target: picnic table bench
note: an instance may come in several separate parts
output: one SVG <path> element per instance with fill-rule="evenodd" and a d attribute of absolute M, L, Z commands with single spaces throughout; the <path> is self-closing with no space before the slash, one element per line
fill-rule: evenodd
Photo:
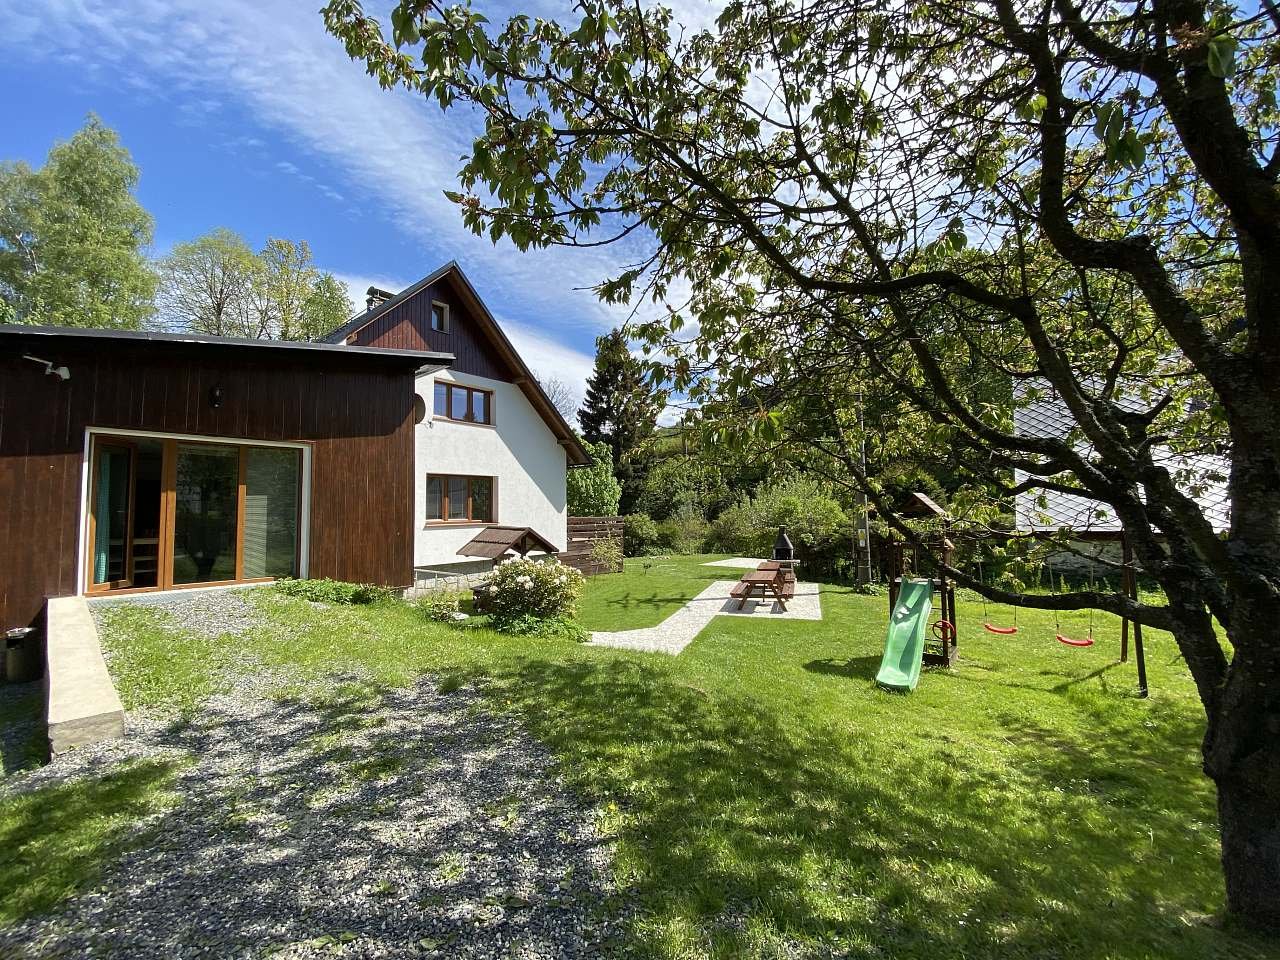
<path fill-rule="evenodd" d="M 737 609 L 743 609 L 747 600 L 758 593 L 761 600 L 768 600 L 771 594 L 783 612 L 787 612 L 786 601 L 793 598 L 795 590 L 795 577 L 793 571 L 777 562 L 767 562 L 761 564 L 756 570 L 747 572 L 731 590 L 730 596 L 739 600 Z"/>

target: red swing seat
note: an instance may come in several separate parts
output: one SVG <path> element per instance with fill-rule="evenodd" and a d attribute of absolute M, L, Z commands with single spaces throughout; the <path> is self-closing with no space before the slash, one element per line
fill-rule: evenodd
<path fill-rule="evenodd" d="M 986 621 L 983 625 L 985 630 L 992 634 L 1007 635 L 1017 634 L 1019 630 L 1018 626 L 1004 627 L 996 626 Z"/>
<path fill-rule="evenodd" d="M 1061 643 L 1069 646 L 1078 647 L 1087 647 L 1094 645 L 1094 640 L 1091 634 L 1082 639 L 1071 638 L 1061 634 L 1056 634 L 1056 640 Z"/>

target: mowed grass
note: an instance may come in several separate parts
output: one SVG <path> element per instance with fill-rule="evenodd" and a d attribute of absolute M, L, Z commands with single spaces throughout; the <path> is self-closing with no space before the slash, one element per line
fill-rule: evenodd
<path fill-rule="evenodd" d="M 718 617 L 678 658 L 498 635 L 482 627 L 433 625 L 408 605 L 319 609 L 260 590 L 254 597 L 275 625 L 243 639 L 227 638 L 215 656 L 199 639 L 171 633 L 151 614 L 121 614 L 104 636 L 126 705 L 192 709 L 191 690 L 216 690 L 225 680 L 223 665 L 245 656 L 297 680 L 353 673 L 396 686 L 428 672 L 482 687 L 497 708 L 515 710 L 557 756 L 571 785 L 601 809 L 601 825 L 615 842 L 617 878 L 641 908 L 633 929 L 644 954 L 669 958 L 790 956 L 793 949 L 865 958 L 1173 958 L 1280 957 L 1278 945 L 1216 922 L 1222 899 L 1212 790 L 1198 769 L 1203 716 L 1170 637 L 1147 631 L 1151 699 L 1137 698 L 1133 664 L 1117 664 L 1118 621 L 1096 617 L 1096 646 L 1077 650 L 1055 643 L 1053 616 L 1022 611 L 1018 636 L 985 634 L 978 603 L 960 604 L 960 663 L 954 670 L 927 670 L 913 695 L 892 694 L 874 686 L 887 618 L 887 599 L 827 586 L 821 623 Z M 701 566 L 702 557 L 628 563 L 626 573 L 590 580 L 580 619 L 590 629 L 624 629 L 657 623 L 714 579 L 734 579 L 733 571 Z M 1064 619 L 1064 632 L 1085 633 L 1086 614 Z M 163 663 L 182 661 L 170 684 Z"/>
<path fill-rule="evenodd" d="M 100 775 L 88 775 L 65 783 L 0 797 L 0 926 L 52 908 L 65 898 L 92 886 L 105 868 L 118 855 L 146 839 L 145 823 L 176 802 L 170 787 L 178 768 L 177 762 L 158 760 L 131 761 Z"/>

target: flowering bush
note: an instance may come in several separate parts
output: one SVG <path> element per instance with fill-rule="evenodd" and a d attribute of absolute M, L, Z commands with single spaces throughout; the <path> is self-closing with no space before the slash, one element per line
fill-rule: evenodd
<path fill-rule="evenodd" d="M 503 623 L 530 617 L 541 619 L 568 618 L 573 615 L 585 580 L 580 572 L 552 558 L 542 559 L 514 558 L 499 562 L 489 577 L 475 592 L 478 607 L 492 616 L 495 624 L 500 630 Z"/>

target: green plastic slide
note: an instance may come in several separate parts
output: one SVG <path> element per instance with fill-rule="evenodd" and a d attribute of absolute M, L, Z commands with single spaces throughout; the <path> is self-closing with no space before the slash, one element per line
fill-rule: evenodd
<path fill-rule="evenodd" d="M 925 633 L 932 607 L 932 584 L 929 579 L 904 579 L 888 629 L 882 662 L 875 680 L 887 688 L 905 691 L 915 690 L 920 674 Z"/>

